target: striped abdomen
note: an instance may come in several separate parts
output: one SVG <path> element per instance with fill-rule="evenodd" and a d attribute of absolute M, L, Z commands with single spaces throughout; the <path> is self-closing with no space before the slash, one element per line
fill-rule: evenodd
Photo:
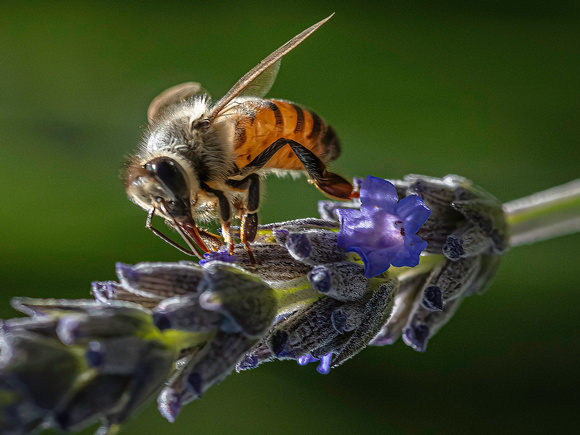
<path fill-rule="evenodd" d="M 237 167 L 242 168 L 250 162 L 261 152 L 280 138 L 284 138 L 294 140 L 309 149 L 325 163 L 335 160 L 340 154 L 340 143 L 332 127 L 324 123 L 316 113 L 288 101 L 258 99 L 247 101 L 238 106 L 242 113 L 235 126 L 234 150 L 237 157 L 236 161 Z M 303 170 L 304 166 L 292 151 L 290 147 L 286 146 L 274 155 L 264 167 L 293 170 Z"/>

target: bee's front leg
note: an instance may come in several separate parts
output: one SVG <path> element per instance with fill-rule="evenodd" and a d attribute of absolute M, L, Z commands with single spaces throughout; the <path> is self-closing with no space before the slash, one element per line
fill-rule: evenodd
<path fill-rule="evenodd" d="M 219 236 L 208 231 L 200 228 L 198 228 L 199 233 L 201 238 L 207 247 L 212 251 L 216 251 L 220 249 L 224 244 L 222 240 Z"/>
<path fill-rule="evenodd" d="M 224 241 L 225 245 L 228 247 L 228 251 L 230 255 L 234 255 L 235 244 L 233 240 L 233 238 L 231 234 L 231 224 L 229 220 L 227 221 L 221 220 L 222 234 Z"/>

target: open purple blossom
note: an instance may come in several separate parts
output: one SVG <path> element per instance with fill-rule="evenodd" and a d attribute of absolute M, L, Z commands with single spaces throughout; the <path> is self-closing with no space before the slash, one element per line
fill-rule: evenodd
<path fill-rule="evenodd" d="M 352 209 L 337 209 L 341 224 L 337 239 L 338 246 L 348 251 L 357 253 L 363 261 L 365 266 L 365 276 L 374 277 L 385 271 L 392 265 L 396 267 L 408 266 L 413 267 L 419 263 L 419 256 L 427 245 L 416 233 L 426 221 L 430 215 L 430 210 L 418 196 L 414 195 L 407 196 L 399 201 L 395 186 L 384 179 L 368 176 L 362 183 L 360 194 L 361 202 L 360 210 Z"/>

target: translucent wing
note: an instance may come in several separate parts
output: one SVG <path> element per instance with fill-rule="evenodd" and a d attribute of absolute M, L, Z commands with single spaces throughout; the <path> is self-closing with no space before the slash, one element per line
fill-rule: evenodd
<path fill-rule="evenodd" d="M 297 35 L 272 53 L 246 74 L 214 105 L 208 117 L 211 124 L 218 115 L 231 100 L 241 95 L 252 95 L 261 96 L 265 95 L 264 89 L 268 91 L 272 85 L 279 69 L 281 58 L 297 46 L 333 16 L 333 14 L 310 27 Z"/>
<path fill-rule="evenodd" d="M 269 91 L 272 87 L 275 81 L 277 75 L 280 69 L 281 59 L 280 59 L 267 68 L 260 74 L 251 82 L 240 92 L 239 96 L 247 96 L 264 97 Z"/>
<path fill-rule="evenodd" d="M 199 83 L 193 82 L 188 82 L 174 86 L 164 91 L 153 100 L 149 106 L 147 116 L 150 124 L 168 107 L 180 101 L 182 101 L 196 94 L 207 94 L 207 92 Z"/>

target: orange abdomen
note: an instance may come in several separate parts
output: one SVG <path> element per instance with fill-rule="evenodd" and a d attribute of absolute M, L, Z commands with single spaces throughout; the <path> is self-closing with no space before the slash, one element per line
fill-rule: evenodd
<path fill-rule="evenodd" d="M 332 127 L 324 123 L 315 113 L 296 104 L 287 101 L 265 100 L 253 100 L 242 104 L 249 110 L 244 110 L 245 114 L 240 117 L 236 124 L 235 130 L 234 151 L 237 155 L 236 164 L 241 169 L 249 163 L 260 153 L 277 140 L 283 138 L 294 140 L 310 150 L 320 158 L 325 164 L 337 158 L 340 153 L 340 143 Z M 305 168 L 289 146 L 285 146 L 272 157 L 264 167 L 293 170 L 301 170 Z"/>

